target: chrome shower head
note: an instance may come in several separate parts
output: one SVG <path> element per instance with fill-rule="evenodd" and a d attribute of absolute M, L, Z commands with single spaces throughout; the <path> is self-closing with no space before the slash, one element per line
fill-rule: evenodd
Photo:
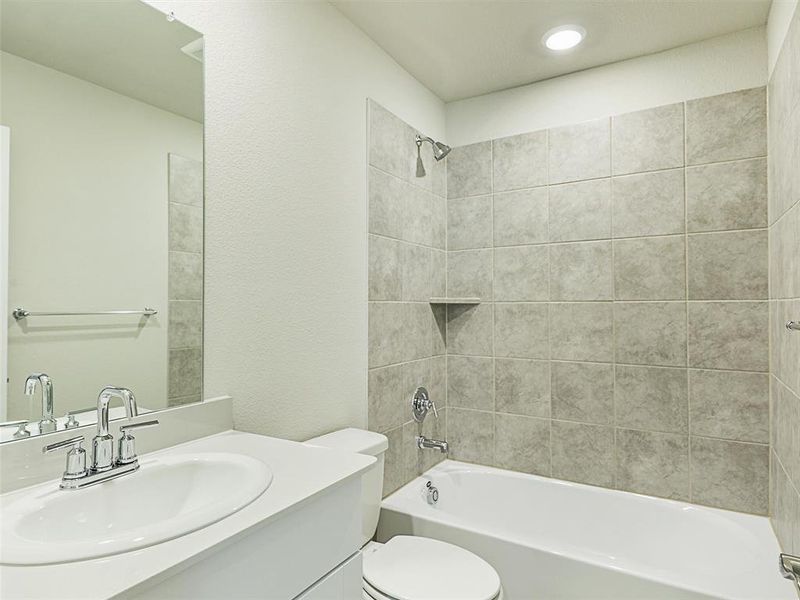
<path fill-rule="evenodd" d="M 433 142 L 433 148 L 434 158 L 438 161 L 440 161 L 448 155 L 451 151 L 451 147 L 443 143 L 439 142 Z"/>
<path fill-rule="evenodd" d="M 436 161 L 440 161 L 446 157 L 451 150 L 451 147 L 443 143 L 436 141 L 429 137 L 417 134 L 415 142 L 416 141 L 418 151 L 416 173 L 416 177 L 424 177 L 426 174 L 420 153 L 422 144 L 424 142 L 428 142 L 431 144 L 433 151 L 433 155 Z"/>

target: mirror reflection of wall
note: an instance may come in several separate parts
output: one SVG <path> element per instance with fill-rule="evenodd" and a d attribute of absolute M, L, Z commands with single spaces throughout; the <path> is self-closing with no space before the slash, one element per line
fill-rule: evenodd
<path fill-rule="evenodd" d="M 7 362 L 8 378 L 0 420 L 40 420 L 41 395 L 25 396 L 24 383 L 30 373 L 47 372 L 54 384 L 54 412 L 61 430 L 67 412 L 93 407 L 100 387 L 111 384 L 133 389 L 140 407 L 151 410 L 202 399 L 203 203 L 203 128 L 202 35 L 137 0 L 94 2 L 82 0 L 32 2 L 3 0 L 2 51 L 0 58 L 0 124 L 10 129 L 9 209 L 5 221 L 9 246 L 6 316 L 8 346 L 0 355 Z M 84 312 L 154 308 L 154 316 L 125 315 L 32 316 L 17 320 L 10 314 L 17 306 L 33 312 Z M 1 440 L 8 439 L 15 431 L 3 427 Z M 91 413 L 79 417 L 82 424 L 94 418 Z"/>

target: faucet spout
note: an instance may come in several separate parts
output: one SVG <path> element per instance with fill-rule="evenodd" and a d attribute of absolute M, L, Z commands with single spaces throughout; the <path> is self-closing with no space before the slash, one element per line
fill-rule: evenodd
<path fill-rule="evenodd" d="M 449 449 L 448 441 L 427 438 L 423 436 L 417 436 L 416 439 L 417 447 L 420 449 L 434 449 L 438 450 L 442 453 L 448 453 Z"/>
<path fill-rule="evenodd" d="M 122 387 L 106 386 L 101 391 L 98 397 L 97 404 L 97 436 L 104 436 L 108 434 L 109 414 L 109 405 L 112 398 L 119 398 L 122 402 L 128 419 L 138 416 L 138 409 L 134 395 L 131 390 Z"/>
<path fill-rule="evenodd" d="M 40 433 L 48 433 L 56 430 L 56 422 L 54 418 L 53 382 L 46 373 L 33 373 L 26 379 L 25 386 L 25 395 L 30 396 L 34 396 L 37 384 L 41 387 L 42 398 L 41 411 L 41 420 L 38 422 Z"/>
<path fill-rule="evenodd" d="M 113 452 L 113 437 L 108 433 L 109 421 L 109 405 L 112 398 L 118 398 L 122 401 L 128 419 L 138 416 L 138 409 L 134 394 L 127 388 L 109 386 L 102 388 L 97 401 L 97 432 L 92 442 L 93 457 L 92 462 L 92 470 L 97 471 L 105 471 L 111 469 L 114 461 Z"/>

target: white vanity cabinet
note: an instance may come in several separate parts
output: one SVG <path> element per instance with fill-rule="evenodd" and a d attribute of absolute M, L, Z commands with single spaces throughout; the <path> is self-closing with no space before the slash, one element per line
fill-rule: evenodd
<path fill-rule="evenodd" d="M 189 600 L 289 600 L 297 597 L 306 600 L 351 600 L 359 596 L 343 595 L 357 566 L 356 586 L 360 591 L 361 563 L 359 550 L 361 521 L 359 477 L 345 482 L 296 507 L 283 517 L 266 524 L 243 536 L 234 536 L 218 547 L 209 549 L 206 556 L 174 574 L 164 573 L 119 597 L 146 600 L 182 599 Z"/>
<path fill-rule="evenodd" d="M 299 596 L 295 600 L 356 600 L 362 596 L 362 556 L 360 551 L 332 572 L 327 575 Z"/>

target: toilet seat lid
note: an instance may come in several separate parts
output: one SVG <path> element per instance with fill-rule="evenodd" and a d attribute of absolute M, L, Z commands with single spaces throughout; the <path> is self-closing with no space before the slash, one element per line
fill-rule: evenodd
<path fill-rule="evenodd" d="M 364 556 L 363 567 L 363 578 L 379 592 L 397 600 L 441 599 L 466 600 L 494 600 L 500 592 L 500 579 L 493 567 L 476 555 L 460 547 L 434 539 L 414 536 L 395 536 L 378 550 Z"/>

